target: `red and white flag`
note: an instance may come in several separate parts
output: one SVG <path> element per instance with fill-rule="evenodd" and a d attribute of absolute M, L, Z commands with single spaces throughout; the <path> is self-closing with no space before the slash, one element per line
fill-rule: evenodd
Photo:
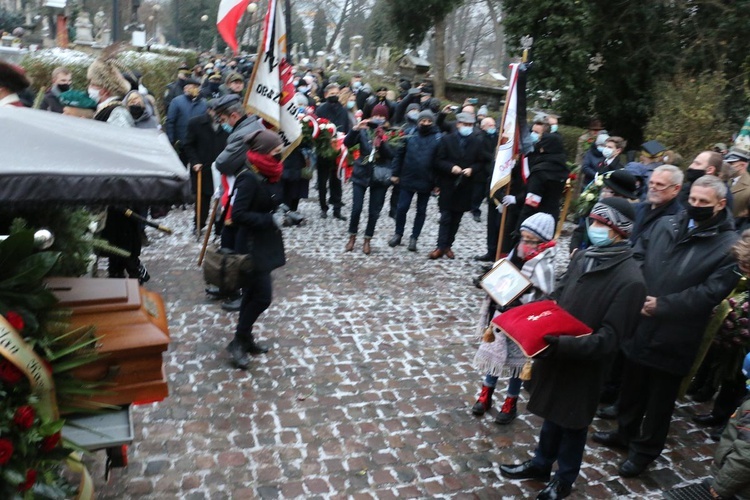
<path fill-rule="evenodd" d="M 238 52 L 238 42 L 236 36 L 236 30 L 240 20 L 248 7 L 250 0 L 221 0 L 219 7 L 217 18 L 217 28 L 219 33 L 228 46 L 232 49 L 236 55 Z"/>
<path fill-rule="evenodd" d="M 302 138 L 301 125 L 297 118 L 298 107 L 294 100 L 296 90 L 294 86 L 292 65 L 288 60 L 285 21 L 279 0 L 269 0 L 268 9 L 264 23 L 263 42 L 260 47 L 246 96 L 246 107 L 251 112 L 261 117 L 266 123 L 277 131 L 283 142 L 284 149 L 282 154 L 284 158 L 298 145 Z"/>
<path fill-rule="evenodd" d="M 511 63 L 510 68 L 510 77 L 508 81 L 509 85 L 506 94 L 506 104 L 500 130 L 500 143 L 497 152 L 491 182 L 490 194 L 492 198 L 496 192 L 510 182 L 512 170 L 516 163 L 518 149 L 518 144 L 520 139 L 517 122 L 518 84 L 519 63 Z"/>

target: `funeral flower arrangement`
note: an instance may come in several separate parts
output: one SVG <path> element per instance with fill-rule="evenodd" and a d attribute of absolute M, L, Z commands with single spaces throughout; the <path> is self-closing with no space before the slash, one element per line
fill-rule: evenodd
<path fill-rule="evenodd" d="M 71 455 L 78 447 L 62 438 L 61 432 L 64 424 L 59 412 L 93 409 L 81 399 L 96 393 L 97 385 L 76 380 L 71 371 L 98 358 L 94 346 L 97 340 L 91 327 L 70 330 L 69 312 L 55 308 L 57 301 L 51 291 L 45 287 L 43 280 L 60 258 L 57 252 L 34 252 L 33 232 L 22 230 L 0 243 L 0 370 L 0 498 L 67 498 L 76 493 L 77 487 L 68 483 L 61 473 L 64 466 L 82 472 L 80 460 Z"/>
<path fill-rule="evenodd" d="M 586 217 L 599 199 L 600 193 L 604 184 L 604 180 L 603 175 L 597 174 L 592 182 L 588 184 L 580 195 L 573 203 L 573 211 L 576 215 L 576 217 Z"/>

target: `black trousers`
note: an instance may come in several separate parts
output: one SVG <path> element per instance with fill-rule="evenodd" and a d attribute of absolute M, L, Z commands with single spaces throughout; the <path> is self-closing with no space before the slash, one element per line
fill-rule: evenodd
<path fill-rule="evenodd" d="M 746 377 L 739 370 L 735 377 L 729 380 L 723 380 L 721 384 L 721 388 L 714 402 L 712 413 L 715 416 L 722 418 L 729 419 L 741 403 L 747 393 L 746 385 L 747 381 Z"/>
<path fill-rule="evenodd" d="M 335 160 L 331 160 L 319 158 L 317 163 L 318 183 L 319 199 L 321 210 L 326 213 L 329 207 L 328 202 L 332 205 L 335 213 L 340 213 L 342 204 L 342 187 L 340 179 L 338 178 L 337 167 Z M 330 185 L 330 199 L 327 201 L 328 189 Z"/>
<path fill-rule="evenodd" d="M 239 341 L 244 347 L 248 347 L 254 343 L 253 326 L 257 319 L 272 303 L 272 280 L 270 272 L 253 272 L 248 277 L 242 289 L 242 297 L 237 328 L 235 336 L 235 340 Z"/>
<path fill-rule="evenodd" d="M 623 366 L 623 374 L 619 400 L 618 431 L 629 444 L 629 459 L 640 466 L 651 462 L 661 454 L 665 444 L 679 388 L 683 377 L 637 363 L 626 357 Z"/>
<path fill-rule="evenodd" d="M 460 211 L 446 210 L 441 210 L 440 214 L 437 248 L 442 250 L 446 250 L 450 248 L 454 242 L 464 212 Z"/>
<path fill-rule="evenodd" d="M 389 203 L 389 216 L 395 219 L 397 211 L 400 195 L 400 184 L 394 184 L 391 189 L 391 193 Z"/>
<path fill-rule="evenodd" d="M 562 483 L 571 487 L 579 473 L 583 458 L 587 436 L 588 427 L 580 429 L 567 429 L 545 419 L 542 426 L 538 445 L 532 462 L 543 470 L 550 470 L 555 461 L 559 464 L 555 477 Z"/>

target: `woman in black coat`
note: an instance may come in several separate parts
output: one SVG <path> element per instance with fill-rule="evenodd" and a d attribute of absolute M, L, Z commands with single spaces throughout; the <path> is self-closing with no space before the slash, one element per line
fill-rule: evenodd
<path fill-rule="evenodd" d="M 374 234 L 375 227 L 384 203 L 386 194 L 391 181 L 392 171 L 391 164 L 395 153 L 387 141 L 385 130 L 389 112 L 385 105 L 379 104 L 373 107 L 372 118 L 361 122 L 347 134 L 344 140 L 344 145 L 349 149 L 359 144 L 360 152 L 360 158 L 355 161 L 351 180 L 353 187 L 353 196 L 352 209 L 349 228 L 349 239 L 345 247 L 345 251 L 352 251 L 355 243 L 366 190 L 370 190 L 368 221 L 365 231 L 363 251 L 367 256 L 371 253 L 370 241 Z M 388 171 L 381 176 L 376 174 L 376 169 Z"/>
<path fill-rule="evenodd" d="M 310 164 L 314 171 L 315 165 L 315 158 L 311 149 L 300 145 L 291 152 L 284 161 L 284 167 L 282 176 L 283 196 L 283 201 L 292 211 L 297 212 L 300 200 L 308 197 L 309 185 L 309 178 L 303 177 L 303 169 Z"/>
<path fill-rule="evenodd" d="M 272 299 L 272 288 L 271 271 L 286 264 L 281 230 L 284 215 L 276 213 L 282 197 L 280 181 L 283 169 L 280 156 L 283 148 L 281 138 L 270 130 L 253 131 L 246 139 L 248 149 L 246 166 L 237 175 L 234 186 L 235 196 L 230 222 L 237 228 L 235 252 L 251 256 L 253 270 L 243 277 L 242 298 L 237 328 L 234 339 L 227 348 L 238 368 L 247 369 L 249 365 L 249 354 L 264 354 L 270 349 L 266 346 L 256 343 L 253 334 L 253 326 L 258 317 L 270 306 Z"/>
<path fill-rule="evenodd" d="M 584 251 L 576 252 L 560 285 L 553 295 L 561 307 L 591 328 L 594 333 L 584 337 L 544 336 L 550 346 L 543 357 L 534 361 L 528 410 L 544 419 L 538 446 L 533 459 L 520 464 L 500 466 L 501 474 L 507 478 L 548 480 L 554 462 L 558 462 L 558 470 L 554 478 L 537 498 L 563 498 L 569 495 L 582 463 L 588 428 L 593 419 L 608 369 L 618 350 L 620 343 L 634 332 L 646 295 L 645 282 L 627 238 L 632 229 L 633 211 L 628 201 L 621 198 L 607 198 L 596 204 L 589 215 L 589 237 L 593 246 Z"/>

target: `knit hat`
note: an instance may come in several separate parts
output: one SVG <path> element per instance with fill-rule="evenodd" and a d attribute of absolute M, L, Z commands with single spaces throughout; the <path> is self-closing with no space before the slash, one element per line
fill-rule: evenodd
<path fill-rule="evenodd" d="M 30 83 L 28 79 L 25 75 L 25 71 L 18 66 L 1 61 L 0 62 L 0 87 L 6 88 L 12 93 L 17 93 L 30 86 Z"/>
<path fill-rule="evenodd" d="M 241 74 L 240 74 L 236 72 L 230 72 L 226 78 L 225 83 L 228 84 L 232 82 L 239 81 L 244 83 L 244 79 Z"/>
<path fill-rule="evenodd" d="M 406 109 L 406 113 L 411 112 L 409 111 L 415 110 L 419 111 L 420 107 L 420 105 L 416 103 L 411 103 L 413 104 L 409 104 Z"/>
<path fill-rule="evenodd" d="M 488 109 L 486 105 L 482 105 L 477 112 L 477 116 L 481 115 L 486 117 L 489 113 Z"/>
<path fill-rule="evenodd" d="M 417 122 L 421 121 L 423 119 L 428 119 L 432 121 L 434 124 L 435 120 L 435 115 L 429 110 L 427 109 L 420 112 L 417 118 Z"/>
<path fill-rule="evenodd" d="M 97 106 L 97 102 L 90 98 L 87 93 L 77 90 L 68 90 L 68 91 L 61 93 L 58 98 L 59 102 L 65 107 L 70 107 L 82 109 L 89 109 L 94 110 Z"/>
<path fill-rule="evenodd" d="M 390 114 L 388 106 L 387 106 L 383 104 L 378 104 L 374 106 L 372 111 L 371 116 L 383 116 L 387 119 L 388 119 Z"/>
<path fill-rule="evenodd" d="M 267 154 L 282 143 L 280 136 L 276 133 L 270 130 L 265 129 L 263 130 L 253 131 L 245 137 L 244 141 L 250 150 L 262 154 Z"/>
<path fill-rule="evenodd" d="M 476 118 L 474 114 L 466 112 L 461 112 L 456 115 L 456 119 L 458 123 L 473 124 L 476 122 Z"/>
<path fill-rule="evenodd" d="M 123 96 L 131 90 L 131 85 L 123 76 L 116 58 L 120 46 L 112 45 L 103 50 L 101 54 L 89 67 L 87 71 L 87 77 L 90 83 L 106 90 L 113 96 Z"/>
<path fill-rule="evenodd" d="M 555 222 L 553 216 L 547 213 L 539 212 L 527 218 L 520 226 L 520 230 L 530 232 L 546 243 L 554 238 L 555 228 Z"/>
<path fill-rule="evenodd" d="M 603 199 L 596 203 L 589 214 L 589 218 L 606 225 L 625 238 L 629 237 L 632 231 L 635 214 L 633 207 L 626 199 L 622 198 L 611 197 Z"/>
<path fill-rule="evenodd" d="M 623 169 L 619 169 L 605 174 L 603 179 L 604 185 L 613 191 L 617 195 L 632 199 L 637 199 L 638 197 L 636 182 L 635 177 L 629 172 Z"/>
<path fill-rule="evenodd" d="M 609 135 L 606 131 L 601 131 L 597 136 L 595 142 L 596 146 L 602 146 L 606 143 L 610 136 Z"/>

